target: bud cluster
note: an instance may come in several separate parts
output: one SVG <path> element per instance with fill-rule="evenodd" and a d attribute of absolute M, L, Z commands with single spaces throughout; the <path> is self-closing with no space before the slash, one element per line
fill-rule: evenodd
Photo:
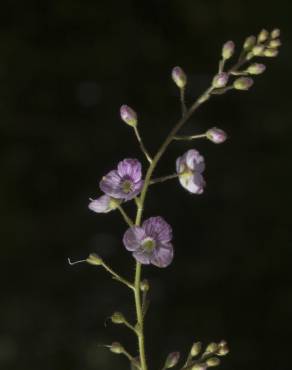
<path fill-rule="evenodd" d="M 221 361 L 218 357 L 225 356 L 229 351 L 228 347 L 226 342 L 222 340 L 218 343 L 213 342 L 208 345 L 203 352 L 198 360 L 194 360 L 192 359 L 200 354 L 202 350 L 202 346 L 201 342 L 195 342 L 192 347 L 190 353 L 189 352 L 188 364 L 191 370 L 205 370 L 210 367 L 215 367 L 219 365 Z"/>
<path fill-rule="evenodd" d="M 279 50 L 278 50 L 281 45 L 280 36 L 280 29 L 275 29 L 270 32 L 264 29 L 256 36 L 258 37 L 252 36 L 248 37 L 245 41 L 244 45 L 244 49 L 247 53 L 247 60 L 249 60 L 255 56 L 264 57 L 276 57 L 278 54 Z"/>

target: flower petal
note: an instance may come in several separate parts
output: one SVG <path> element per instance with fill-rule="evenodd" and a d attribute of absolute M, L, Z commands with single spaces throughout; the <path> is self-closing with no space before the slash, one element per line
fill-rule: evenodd
<path fill-rule="evenodd" d="M 203 172 L 205 168 L 205 166 L 204 157 L 200 155 L 200 154 L 197 150 L 193 149 L 187 151 L 185 159 L 187 166 L 192 170 L 199 172 Z"/>
<path fill-rule="evenodd" d="M 88 206 L 89 209 L 97 213 L 106 213 L 110 212 L 113 208 L 110 206 L 110 202 L 111 198 L 107 195 L 104 195 L 100 197 L 91 201 Z"/>
<path fill-rule="evenodd" d="M 116 198 L 121 199 L 125 196 L 124 195 L 121 190 L 120 186 L 121 182 L 121 179 L 118 173 L 118 171 L 114 170 L 108 173 L 108 174 L 104 176 L 100 182 L 100 189 L 106 194 Z"/>
<path fill-rule="evenodd" d="M 196 174 L 192 174 L 179 176 L 179 180 L 181 184 L 185 189 L 194 194 L 201 194 L 203 191 L 205 184 L 205 182 L 202 175 L 199 173 L 194 173 Z"/>
<path fill-rule="evenodd" d="M 158 216 L 156 217 L 152 217 L 144 221 L 143 225 L 142 225 L 145 230 L 146 235 L 152 237 L 155 241 L 159 241 L 160 242 L 165 243 L 169 242 L 172 238 L 172 228 L 162 217 Z"/>
<path fill-rule="evenodd" d="M 133 182 L 138 182 L 140 181 L 142 177 L 142 173 L 141 164 L 137 159 L 124 159 L 123 161 L 119 162 L 118 167 L 118 174 L 122 177 L 128 176 Z"/>
<path fill-rule="evenodd" d="M 136 260 L 142 264 L 150 264 L 150 257 L 152 257 L 148 254 L 140 250 L 140 251 L 133 252 L 133 256 Z"/>
<path fill-rule="evenodd" d="M 170 265 L 173 259 L 174 255 L 173 247 L 171 243 L 166 244 L 158 246 L 155 250 L 151 258 L 150 262 L 154 265 L 158 267 L 162 268 L 166 267 Z"/>
<path fill-rule="evenodd" d="M 127 250 L 132 251 L 137 251 L 140 247 L 143 240 L 146 237 L 144 229 L 142 227 L 134 226 L 133 226 L 126 231 L 123 238 L 123 242 Z"/>

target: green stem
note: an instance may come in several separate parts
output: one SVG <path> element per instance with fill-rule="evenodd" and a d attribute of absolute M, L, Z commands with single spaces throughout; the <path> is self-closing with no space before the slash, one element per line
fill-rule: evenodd
<path fill-rule="evenodd" d="M 143 143 L 142 139 L 138 130 L 137 126 L 133 126 L 136 137 L 140 145 L 140 147 L 146 158 L 149 162 L 150 164 L 152 161 L 152 159 Z"/>
<path fill-rule="evenodd" d="M 102 267 L 112 275 L 113 279 L 114 279 L 121 282 L 122 283 L 127 286 L 132 290 L 134 290 L 135 289 L 132 283 L 131 283 L 127 280 L 119 275 L 114 271 L 103 261 L 102 260 L 101 265 Z"/>
<path fill-rule="evenodd" d="M 185 101 L 185 87 L 181 88 L 180 89 L 180 98 L 181 104 L 182 116 L 186 115 L 187 109 Z"/>
<path fill-rule="evenodd" d="M 176 174 L 173 174 L 157 178 L 151 180 L 149 185 L 150 185 L 163 182 L 168 180 L 173 179 L 178 177 L 178 174 L 174 173 Z"/>
<path fill-rule="evenodd" d="M 176 136 L 175 135 L 174 140 L 192 140 L 202 138 L 206 138 L 206 134 L 199 134 L 199 135 L 183 136 Z"/>
<path fill-rule="evenodd" d="M 131 219 L 124 210 L 121 205 L 118 205 L 117 208 L 118 208 L 126 223 L 131 227 L 134 225 L 133 221 Z"/>

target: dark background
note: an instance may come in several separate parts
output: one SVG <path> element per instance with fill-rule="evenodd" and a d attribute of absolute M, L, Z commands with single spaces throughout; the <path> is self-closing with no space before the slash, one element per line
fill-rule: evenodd
<path fill-rule="evenodd" d="M 105 321 L 114 310 L 121 310 L 133 321 L 134 311 L 130 292 L 110 279 L 104 271 L 85 264 L 69 267 L 66 258 L 80 259 L 95 251 L 118 271 L 130 278 L 133 274 L 133 260 L 122 244 L 121 238 L 126 228 L 117 212 L 98 216 L 87 209 L 88 198 L 99 196 L 98 180 L 125 157 L 142 157 L 132 132 L 119 118 L 119 105 L 128 104 L 139 112 L 141 132 L 150 151 L 154 152 L 179 116 L 178 92 L 170 78 L 171 67 L 181 65 L 189 75 L 188 102 L 194 100 L 209 84 L 216 70 L 222 44 L 231 38 L 240 47 L 245 37 L 264 28 L 281 27 L 283 46 L 279 57 L 267 60 L 267 71 L 256 79 L 255 86 L 248 92 L 234 92 L 212 99 L 194 117 L 184 129 L 184 133 L 199 133 L 215 125 L 225 129 L 231 138 L 223 145 L 215 145 L 210 142 L 174 143 L 156 172 L 157 176 L 172 173 L 176 156 L 195 146 L 205 156 L 207 188 L 202 196 L 191 196 L 174 181 L 151 188 L 144 216 L 163 215 L 174 228 L 175 260 L 165 271 L 150 266 L 143 270 L 152 285 L 150 310 L 146 322 L 146 339 L 150 369 L 159 369 L 168 351 L 181 350 L 184 356 L 194 339 L 206 343 L 226 339 L 232 349 L 220 368 L 228 370 L 285 370 L 291 368 L 291 316 L 292 302 L 291 279 L 291 82 L 291 1 L 272 2 L 239 0 L 211 1 L 202 0 L 150 1 L 79 0 L 16 1 L 2 4 L 0 19 L 0 51 L 1 199 L 1 252 L 0 367 L 4 370 L 60 370 L 129 369 L 127 360 L 97 345 L 119 340 L 135 355 L 136 344 L 132 334 Z M 135 209 L 129 204 L 125 206 L 130 214 Z"/>

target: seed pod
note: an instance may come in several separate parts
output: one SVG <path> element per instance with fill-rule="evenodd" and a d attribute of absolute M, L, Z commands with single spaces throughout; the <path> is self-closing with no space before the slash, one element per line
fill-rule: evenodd
<path fill-rule="evenodd" d="M 142 292 L 146 292 L 149 291 L 150 288 L 148 280 L 145 279 L 141 282 L 140 287 L 140 288 Z"/>
<path fill-rule="evenodd" d="M 124 353 L 124 349 L 122 345 L 118 342 L 113 342 L 111 346 L 110 347 L 110 351 L 116 354 L 119 354 Z"/>
<path fill-rule="evenodd" d="M 111 317 L 111 321 L 116 324 L 121 324 L 125 323 L 125 318 L 123 314 L 119 312 L 115 312 Z"/>
<path fill-rule="evenodd" d="M 102 265 L 102 260 L 97 254 L 93 253 L 91 254 L 90 254 L 88 258 L 87 257 L 86 262 L 92 265 L 93 265 L 97 266 Z"/>

